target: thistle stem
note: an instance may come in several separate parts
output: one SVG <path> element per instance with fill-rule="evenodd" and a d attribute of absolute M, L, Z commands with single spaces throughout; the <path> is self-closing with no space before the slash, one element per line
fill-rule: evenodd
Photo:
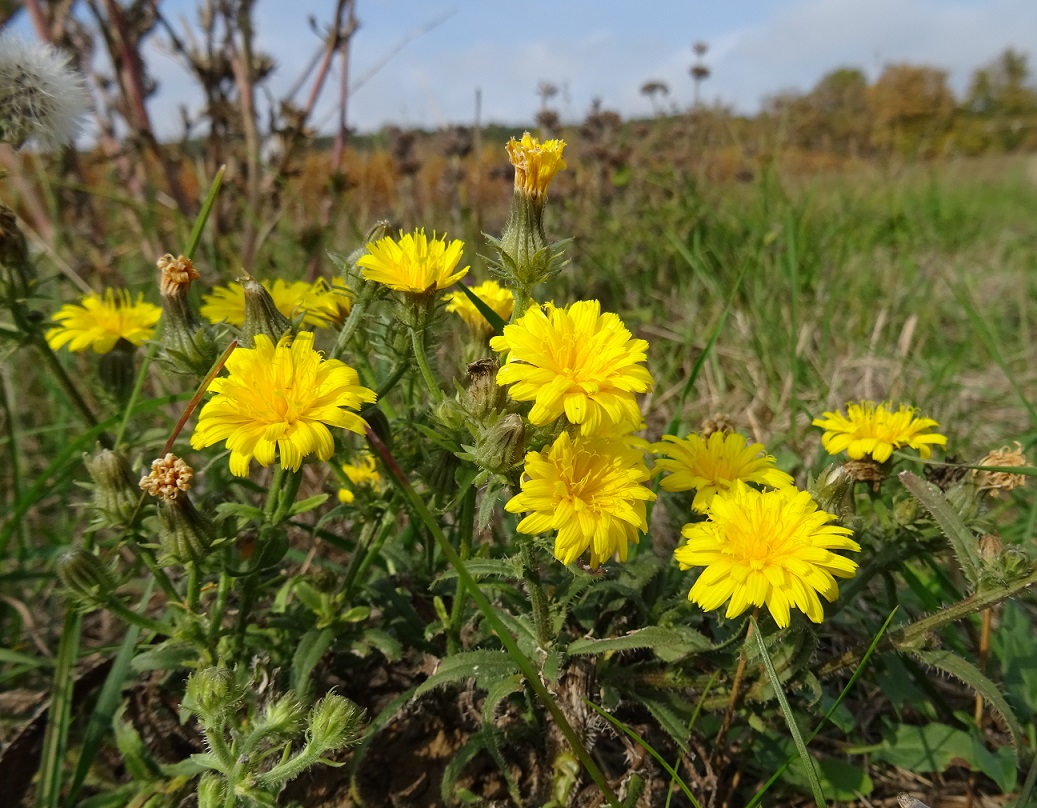
<path fill-rule="evenodd" d="M 445 400 L 445 395 L 438 385 L 429 365 L 425 347 L 425 330 L 412 328 L 411 333 L 414 353 L 421 374 L 436 404 Z"/>
<path fill-rule="evenodd" d="M 551 630 L 550 612 L 546 595 L 541 584 L 534 553 L 533 537 L 525 534 L 520 534 L 520 544 L 522 556 L 523 574 L 531 600 L 536 636 L 539 647 L 545 651 L 553 645 L 555 639 Z"/>
<path fill-rule="evenodd" d="M 746 647 L 754 633 L 754 623 L 751 619 L 748 625 L 745 641 L 741 651 L 724 718 L 714 743 L 714 756 L 720 753 L 727 734 L 733 722 L 733 717 L 741 692 L 741 688 L 747 663 Z M 760 610 L 758 606 L 753 613 L 754 621 L 758 616 Z"/>
<path fill-rule="evenodd" d="M 367 299 L 359 298 L 354 302 L 349 314 L 339 334 L 331 354 L 332 358 L 340 359 L 345 352 L 350 340 L 355 333 L 366 313 L 369 303 Z"/>

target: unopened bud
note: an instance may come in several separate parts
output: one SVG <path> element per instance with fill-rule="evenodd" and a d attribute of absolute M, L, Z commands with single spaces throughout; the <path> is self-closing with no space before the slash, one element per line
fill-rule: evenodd
<path fill-rule="evenodd" d="M 474 418 L 481 420 L 492 413 L 502 411 L 507 401 L 507 391 L 496 383 L 496 377 L 500 366 L 498 358 L 492 357 L 478 360 L 468 365 L 467 372 L 469 383 L 463 403 L 465 411 Z"/>
<path fill-rule="evenodd" d="M 844 467 L 832 464 L 823 469 L 808 487 L 809 491 L 821 510 L 835 514 L 842 520 L 852 517 L 855 513 L 854 488 L 854 479 Z"/>
<path fill-rule="evenodd" d="M 308 741 L 311 748 L 316 748 L 321 753 L 341 748 L 359 740 L 365 712 L 358 706 L 344 697 L 331 693 L 318 701 L 310 711 L 308 719 Z"/>
<path fill-rule="evenodd" d="M 163 552 L 162 563 L 174 562 L 178 564 L 199 563 L 206 558 L 215 539 L 212 525 L 206 517 L 197 510 L 186 493 L 181 493 L 174 498 L 163 499 L 159 504 L 160 527 L 159 532 L 159 543 Z"/>
<path fill-rule="evenodd" d="M 524 455 L 525 433 L 525 423 L 522 416 L 510 413 L 484 431 L 476 447 L 475 456 L 476 463 L 483 468 L 492 472 L 503 473 L 509 471 L 522 461 Z"/>
<path fill-rule="evenodd" d="M 198 713 L 206 721 L 211 723 L 230 712 L 236 706 L 242 695 L 241 691 L 236 682 L 234 673 L 230 669 L 219 667 L 210 667 L 192 673 L 188 679 L 186 690 L 185 707 Z"/>
<path fill-rule="evenodd" d="M 293 694 L 288 694 L 268 703 L 262 721 L 263 726 L 266 731 L 284 738 L 294 737 L 301 727 L 306 711 L 298 697 Z"/>
<path fill-rule="evenodd" d="M 125 404 L 129 399 L 135 384 L 136 378 L 135 357 L 136 347 L 129 341 L 120 337 L 112 349 L 103 355 L 100 360 L 98 374 L 104 390 L 118 403 Z"/>
<path fill-rule="evenodd" d="M 199 781 L 197 789 L 197 796 L 198 808 L 222 808 L 226 800 L 226 782 L 223 777 L 212 773 L 206 773 Z"/>
<path fill-rule="evenodd" d="M 93 506 L 114 524 L 121 524 L 129 520 L 136 509 L 140 496 L 139 490 L 127 459 L 123 453 L 98 447 L 92 454 L 84 454 L 83 459 L 88 472 L 93 481 Z"/>
<path fill-rule="evenodd" d="M 462 405 L 452 399 L 444 399 L 433 407 L 432 414 L 436 421 L 449 429 L 455 430 L 459 430 L 463 428 L 465 423 L 465 413 Z"/>
<path fill-rule="evenodd" d="M 266 334 L 276 346 L 283 335 L 292 331 L 291 321 L 280 312 L 269 292 L 250 275 L 239 280 L 243 288 L 245 304 L 245 319 L 242 327 L 241 346 L 253 349 L 255 337 L 259 334 Z"/>
<path fill-rule="evenodd" d="M 110 598 L 117 588 L 117 584 L 110 568 L 94 554 L 82 548 L 73 548 L 62 555 L 58 562 L 57 569 L 58 576 L 69 592 L 83 607 L 96 608 L 103 606 Z"/>
<path fill-rule="evenodd" d="M 1000 537 L 996 534 L 984 534 L 980 536 L 978 544 L 978 553 L 981 561 L 988 566 L 996 562 L 1001 557 L 1003 546 Z"/>

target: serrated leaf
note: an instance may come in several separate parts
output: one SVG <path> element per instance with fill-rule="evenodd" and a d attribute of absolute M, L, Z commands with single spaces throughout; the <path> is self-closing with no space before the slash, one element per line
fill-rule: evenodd
<path fill-rule="evenodd" d="M 442 660 L 437 671 L 416 689 L 416 695 L 420 696 L 438 687 L 473 679 L 477 687 L 488 691 L 503 679 L 507 678 L 518 672 L 517 667 L 505 651 L 476 650 L 456 654 Z"/>
<path fill-rule="evenodd" d="M 689 751 L 690 724 L 695 711 L 694 703 L 682 695 L 673 692 L 657 691 L 640 691 L 637 695 L 637 700 L 646 707 L 661 727 L 685 754 Z"/>
<path fill-rule="evenodd" d="M 289 517 L 303 514 L 318 507 L 330 498 L 328 493 L 322 493 L 296 502 L 289 511 Z"/>
<path fill-rule="evenodd" d="M 648 626 L 620 637 L 595 639 L 591 638 L 583 638 L 572 641 L 566 650 L 570 655 L 591 654 L 599 655 L 607 652 L 649 648 L 654 650 L 661 649 L 673 659 L 698 651 L 709 650 L 710 644 L 705 638 L 693 631 L 689 634 L 676 629 L 659 626 Z"/>
<path fill-rule="evenodd" d="M 948 651 L 916 651 L 911 654 L 919 660 L 953 676 L 976 691 L 1000 716 L 1012 739 L 1013 753 L 1018 768 L 1018 757 L 1024 748 L 1025 733 L 1014 713 L 996 685 L 975 666 Z"/>

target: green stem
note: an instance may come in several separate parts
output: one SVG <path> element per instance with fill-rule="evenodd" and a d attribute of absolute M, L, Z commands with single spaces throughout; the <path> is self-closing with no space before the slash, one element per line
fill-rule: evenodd
<path fill-rule="evenodd" d="M 218 636 L 222 626 L 222 621 L 231 587 L 231 577 L 223 568 L 220 572 L 216 598 L 211 610 L 208 634 L 208 643 L 211 650 L 216 648 Z"/>
<path fill-rule="evenodd" d="M 425 347 L 425 330 L 411 328 L 411 334 L 414 353 L 421 374 L 436 404 L 445 400 L 445 395 L 438 385 L 429 365 Z"/>
<path fill-rule="evenodd" d="M 175 632 L 172 626 L 137 613 L 115 598 L 104 602 L 104 607 L 119 618 L 128 623 L 164 636 L 172 636 Z"/>
<path fill-rule="evenodd" d="M 141 394 L 150 366 L 159 350 L 164 323 L 161 319 L 155 329 L 152 339 L 149 343 L 139 371 L 136 377 L 133 389 L 125 407 L 124 415 L 116 435 L 115 445 L 119 445 L 122 441 Z"/>
<path fill-rule="evenodd" d="M 187 566 L 188 572 L 188 584 L 186 601 L 188 609 L 192 614 L 200 614 L 200 600 L 201 576 L 197 564 L 193 562 L 189 562 Z"/>
<path fill-rule="evenodd" d="M 619 808 L 620 803 L 597 764 L 555 700 L 542 682 L 538 671 L 519 647 L 514 638 L 458 555 L 428 508 L 412 487 L 406 475 L 375 433 L 368 428 L 366 435 L 369 442 L 383 460 L 393 479 L 417 515 L 433 535 L 442 552 L 465 585 L 469 595 L 532 689 L 551 716 L 581 762 L 591 779 L 599 787 L 609 805 Z"/>
<path fill-rule="evenodd" d="M 373 522 L 365 522 L 363 526 L 343 581 L 343 592 L 346 597 L 347 601 L 360 569 L 367 555 L 368 546 L 374 535 L 377 525 Z"/>
<path fill-rule="evenodd" d="M 331 354 L 332 358 L 340 359 L 345 352 L 350 340 L 358 328 L 369 306 L 369 301 L 361 297 L 355 300 L 348 316 L 339 334 Z"/>
<path fill-rule="evenodd" d="M 48 343 L 42 333 L 37 332 L 33 335 L 32 342 L 42 356 L 46 364 L 58 383 L 86 422 L 92 427 L 98 426 L 98 420 Z M 99 438 L 100 442 L 107 448 L 113 448 L 111 437 L 103 433 Z"/>
<path fill-rule="evenodd" d="M 301 469 L 297 471 L 289 471 L 285 476 L 277 506 L 269 526 L 273 527 L 279 525 L 287 518 L 290 511 L 295 502 L 302 480 L 302 474 Z"/>
<path fill-rule="evenodd" d="M 937 631 L 945 626 L 1000 603 L 1016 595 L 1037 583 L 1037 569 L 1028 575 L 1005 586 L 978 592 L 972 596 L 887 634 L 879 648 L 881 650 L 914 648 L 927 634 Z M 817 668 L 813 671 L 820 677 L 858 663 L 868 649 L 863 646 L 849 651 Z"/>
<path fill-rule="evenodd" d="M 379 384 L 375 392 L 379 402 L 389 392 L 393 389 L 398 382 L 405 374 L 409 366 L 408 362 L 404 361 L 398 363 L 393 369 L 391 373 Z"/>
<path fill-rule="evenodd" d="M 531 601 L 535 629 L 539 648 L 545 651 L 553 645 L 555 639 L 551 627 L 550 611 L 546 595 L 542 587 L 534 553 L 534 541 L 532 536 L 525 534 L 520 534 L 520 544 L 523 566 L 523 578 L 527 585 Z"/>
<path fill-rule="evenodd" d="M 474 533 L 475 501 L 476 489 L 472 486 L 465 494 L 461 503 L 461 508 L 458 518 L 460 537 L 459 555 L 462 561 L 467 561 L 471 555 Z M 459 578 L 456 587 L 451 612 L 450 626 L 447 634 L 448 648 L 448 656 L 457 653 L 461 650 L 460 634 L 464 608 L 466 602 L 464 585 Z"/>

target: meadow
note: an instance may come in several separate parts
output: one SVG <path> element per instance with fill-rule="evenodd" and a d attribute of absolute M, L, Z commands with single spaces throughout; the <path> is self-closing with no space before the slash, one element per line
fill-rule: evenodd
<path fill-rule="evenodd" d="M 819 154 L 773 140 L 749 150 L 711 130 L 702 114 L 624 123 L 597 112 L 587 123 L 530 136 L 496 129 L 382 133 L 342 149 L 293 144 L 264 157 L 212 140 L 142 156 L 4 151 L 0 197 L 3 375 L 0 555 L 0 770 L 12 806 L 459 805 L 582 806 L 1028 806 L 1034 798 L 1037 761 L 1033 459 L 1037 432 L 1036 160 L 1029 153 L 929 156 Z"/>

